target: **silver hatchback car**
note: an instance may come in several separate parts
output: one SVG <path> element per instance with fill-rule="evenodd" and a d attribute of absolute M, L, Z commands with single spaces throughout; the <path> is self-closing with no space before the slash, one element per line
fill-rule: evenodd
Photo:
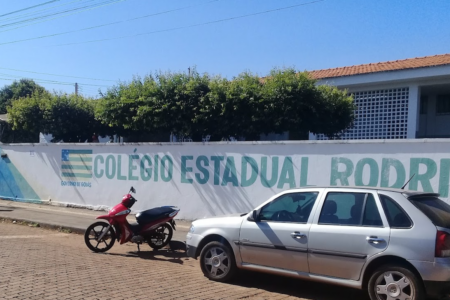
<path fill-rule="evenodd" d="M 200 258 L 200 266 L 205 276 L 212 280 L 225 281 L 230 280 L 238 268 L 289 276 L 367 290 L 372 300 L 421 300 L 428 296 L 438 297 L 450 295 L 450 205 L 439 199 L 437 194 L 394 189 L 350 187 L 309 187 L 285 191 L 269 199 L 250 213 L 197 220 L 193 222 L 187 237 L 187 253 L 189 257 Z"/>

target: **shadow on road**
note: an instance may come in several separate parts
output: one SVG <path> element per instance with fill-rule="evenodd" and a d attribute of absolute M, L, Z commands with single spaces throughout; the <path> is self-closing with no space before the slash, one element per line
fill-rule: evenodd
<path fill-rule="evenodd" d="M 130 251 L 125 254 L 115 253 L 104 253 L 105 255 L 109 255 L 127 257 L 134 257 L 144 259 L 152 260 L 156 260 L 168 262 L 180 264 L 183 264 L 183 260 L 188 260 L 185 250 L 185 244 L 181 242 L 177 241 L 171 241 L 168 248 L 164 248 L 159 250 L 143 251 Z M 144 244 L 140 247 L 145 246 Z"/>
<path fill-rule="evenodd" d="M 298 297 L 302 299 L 321 300 L 347 300 L 351 299 L 366 300 L 370 300 L 366 292 L 360 290 L 340 287 L 332 285 L 285 277 L 247 271 L 241 271 L 236 279 L 229 283 L 231 285 L 235 285 L 244 287 L 261 289 L 270 292 L 282 294 L 289 296 Z"/>
<path fill-rule="evenodd" d="M 8 206 L 0 206 L 0 211 L 8 212 L 13 211 L 17 209 L 21 209 L 19 208 L 15 208 L 17 207 L 12 208 Z"/>

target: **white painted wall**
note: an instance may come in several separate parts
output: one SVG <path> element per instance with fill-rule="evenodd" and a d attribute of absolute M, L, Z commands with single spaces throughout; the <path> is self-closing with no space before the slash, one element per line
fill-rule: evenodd
<path fill-rule="evenodd" d="M 31 144 L 1 145 L 1 151 L 8 156 L 0 158 L 0 172 L 3 179 L 0 183 L 0 197 L 18 201 L 49 201 L 95 207 L 110 207 L 118 203 L 132 184 L 137 190 L 137 204 L 133 207 L 136 211 L 164 205 L 175 205 L 182 208 L 178 218 L 191 219 L 240 212 L 247 212 L 273 195 L 284 190 L 310 185 L 314 186 L 341 185 L 402 186 L 413 172 L 417 175 L 409 184 L 409 189 L 443 193 L 443 198 L 448 199 L 450 178 L 450 141 L 446 139 L 437 140 L 397 140 L 273 142 L 195 143 L 123 144 Z M 85 174 L 80 178 L 65 178 L 68 150 L 82 150 L 86 154 L 71 156 L 79 160 L 78 164 L 89 167 L 74 172 Z"/>

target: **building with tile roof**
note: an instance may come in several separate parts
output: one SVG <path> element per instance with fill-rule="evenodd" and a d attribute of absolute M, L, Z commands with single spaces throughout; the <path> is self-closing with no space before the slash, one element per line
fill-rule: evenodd
<path fill-rule="evenodd" d="M 355 123 L 353 127 L 342 134 L 341 139 L 389 139 L 434 138 L 450 138 L 450 54 L 439 55 L 384 62 L 320 70 L 310 71 L 311 75 L 318 80 L 318 84 L 330 84 L 346 90 L 353 95 L 357 107 Z M 326 139 L 323 135 L 311 135 L 309 139 Z"/>

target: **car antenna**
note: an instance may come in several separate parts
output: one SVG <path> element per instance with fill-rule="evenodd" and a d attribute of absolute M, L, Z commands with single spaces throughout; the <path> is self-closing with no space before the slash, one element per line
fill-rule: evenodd
<path fill-rule="evenodd" d="M 402 189 L 404 189 L 406 186 L 411 180 L 415 175 L 415 172 L 410 178 L 401 188 Z"/>

